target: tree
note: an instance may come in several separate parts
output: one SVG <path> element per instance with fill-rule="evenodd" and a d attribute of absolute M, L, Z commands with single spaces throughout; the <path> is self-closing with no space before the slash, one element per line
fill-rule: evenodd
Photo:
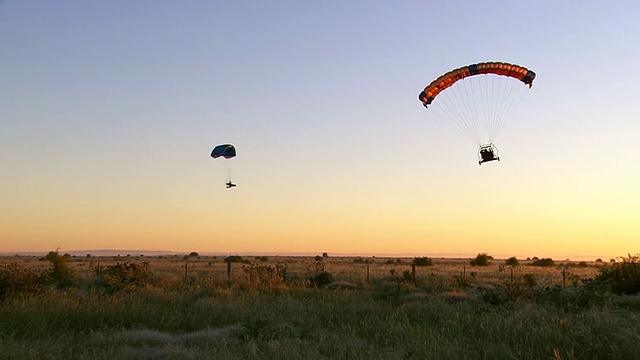
<path fill-rule="evenodd" d="M 505 265 L 512 266 L 512 267 L 519 266 L 519 262 L 517 258 L 515 257 L 510 257 L 505 261 Z"/>
<path fill-rule="evenodd" d="M 475 259 L 471 260 L 470 263 L 473 266 L 488 266 L 493 258 L 494 257 L 492 257 L 486 253 L 482 253 L 477 255 Z"/>
<path fill-rule="evenodd" d="M 224 258 L 224 262 L 227 263 L 248 263 L 248 261 L 244 260 L 241 256 L 237 255 L 232 255 Z"/>
<path fill-rule="evenodd" d="M 433 265 L 433 261 L 431 258 L 427 257 L 417 257 L 413 259 L 412 264 L 416 266 L 431 266 Z"/>
<path fill-rule="evenodd" d="M 544 258 L 542 259 L 538 259 L 534 261 L 530 264 L 531 266 L 550 267 L 555 266 L 555 262 L 550 258 Z"/>

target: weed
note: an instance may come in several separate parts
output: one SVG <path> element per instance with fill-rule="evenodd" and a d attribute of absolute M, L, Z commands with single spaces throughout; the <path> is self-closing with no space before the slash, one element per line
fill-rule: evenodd
<path fill-rule="evenodd" d="M 97 280 L 97 284 L 112 292 L 123 290 L 129 290 L 144 285 L 148 278 L 148 262 L 146 261 L 139 264 L 130 262 L 118 263 L 115 265 L 103 267 L 98 264 L 93 269 Z"/>

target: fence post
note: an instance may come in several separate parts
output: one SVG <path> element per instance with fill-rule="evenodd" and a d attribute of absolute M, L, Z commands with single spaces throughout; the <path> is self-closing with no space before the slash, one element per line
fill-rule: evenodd
<path fill-rule="evenodd" d="M 466 281 L 466 266 L 463 266 L 463 276 L 462 280 L 465 281 Z"/>
<path fill-rule="evenodd" d="M 188 280 L 188 262 L 186 262 L 184 266 L 185 270 L 184 271 L 184 282 L 187 282 Z"/>
<path fill-rule="evenodd" d="M 227 262 L 227 274 L 228 280 L 230 280 L 231 274 L 231 262 Z"/>
<path fill-rule="evenodd" d="M 510 270 L 510 276 L 512 282 L 513 280 L 513 267 L 511 267 Z"/>
<path fill-rule="evenodd" d="M 564 270 L 562 271 L 563 281 L 563 289 L 566 285 L 566 270 Z"/>
<path fill-rule="evenodd" d="M 414 264 L 411 265 L 412 269 L 412 279 L 414 286 L 417 286 L 416 277 L 416 265 Z"/>
<path fill-rule="evenodd" d="M 370 279 L 369 265 L 367 263 L 366 268 L 366 283 L 369 283 Z"/>

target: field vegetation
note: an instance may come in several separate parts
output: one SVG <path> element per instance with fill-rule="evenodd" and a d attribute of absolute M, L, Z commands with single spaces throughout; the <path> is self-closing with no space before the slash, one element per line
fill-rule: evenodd
<path fill-rule="evenodd" d="M 326 254 L 314 257 L 218 257 L 197 255 L 171 256 L 74 257 L 54 251 L 43 257 L 21 256 L 0 258 L 0 358 L 5 359 L 302 359 L 628 359 L 638 357 L 640 343 L 640 257 L 630 255 L 614 263 L 547 260 L 497 259 L 481 253 L 474 259 L 331 257 Z"/>

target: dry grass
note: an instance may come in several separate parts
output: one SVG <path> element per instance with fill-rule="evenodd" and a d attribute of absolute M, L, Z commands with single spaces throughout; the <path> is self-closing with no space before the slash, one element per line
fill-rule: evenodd
<path fill-rule="evenodd" d="M 242 264 L 236 263 L 232 264 L 231 273 L 227 273 L 227 264 L 223 261 L 224 257 L 201 257 L 185 259 L 177 256 L 165 257 L 120 256 L 122 257 L 71 257 L 68 263 L 78 281 L 89 281 L 93 276 L 93 268 L 99 265 L 104 267 L 126 262 L 140 263 L 144 261 L 149 262 L 149 270 L 152 275 L 152 282 L 171 288 L 177 288 L 186 280 L 193 283 L 206 281 L 217 284 L 227 282 L 242 282 L 246 277 L 242 270 Z M 428 283 L 437 278 L 442 279 L 463 278 L 473 285 L 495 285 L 512 276 L 519 277 L 525 274 L 534 274 L 541 285 L 563 285 L 563 271 L 565 271 L 564 281 L 566 285 L 571 285 L 571 275 L 580 278 L 590 278 L 596 275 L 601 264 L 590 262 L 585 266 L 579 267 L 577 262 L 564 261 L 553 267 L 543 267 L 529 266 L 530 262 L 521 261 L 521 266 L 512 268 L 503 266 L 504 260 L 496 259 L 488 266 L 471 266 L 468 259 L 444 259 L 436 258 L 432 267 L 416 267 L 416 282 L 421 283 Z M 323 259 L 322 264 L 326 272 L 330 272 L 338 283 L 350 283 L 356 286 L 364 286 L 369 281 L 392 279 L 394 275 L 400 277 L 404 271 L 411 271 L 411 258 L 366 258 L 371 263 L 355 263 L 355 257 L 330 257 Z M 256 262 L 265 265 L 286 264 L 288 268 L 287 273 L 288 280 L 295 282 L 307 279 L 314 273 L 314 258 L 310 257 L 273 256 L 268 258 L 267 262 Z M 14 262 L 32 269 L 41 270 L 50 269 L 50 263 L 37 257 L 26 256 L 0 257 L 0 263 Z M 253 261 L 253 257 L 245 257 L 246 260 Z"/>
<path fill-rule="evenodd" d="M 468 259 L 434 259 L 434 266 L 416 268 L 415 284 L 407 275 L 411 273 L 411 259 L 371 258 L 366 262 L 350 257 L 325 258 L 319 266 L 311 257 L 271 257 L 265 262 L 246 257 L 258 264 L 254 272 L 243 271 L 242 264 L 233 264 L 230 275 L 222 257 L 183 258 L 179 257 L 85 257 L 68 259 L 75 276 L 68 285 L 51 284 L 42 293 L 8 297 L 0 306 L 0 358 L 149 359 L 165 358 L 170 359 L 290 359 L 365 358 L 369 359 L 448 358 L 484 359 L 489 358 L 541 359 L 546 358 L 634 358 L 639 350 L 640 336 L 637 325 L 640 320 L 638 297 L 618 298 L 612 303 L 582 302 L 580 287 L 573 288 L 567 278 L 567 289 L 545 293 L 557 297 L 536 299 L 518 298 L 500 302 L 506 279 L 534 273 L 538 283 L 544 286 L 562 284 L 564 270 L 579 277 L 591 277 L 599 271 L 596 265 L 540 268 L 524 264 L 513 269 L 499 266 L 505 261 L 496 260 L 488 267 L 471 267 Z M 149 280 L 129 289 L 109 292 L 95 282 L 94 267 L 106 267 L 125 262 L 139 263 L 148 262 Z M 0 264 L 16 262 L 32 269 L 48 270 L 51 263 L 31 257 L 0 257 Z M 309 287 L 309 278 L 319 271 L 331 272 L 335 281 L 324 288 Z M 273 273 L 266 268 L 287 264 L 286 279 L 272 279 Z"/>

